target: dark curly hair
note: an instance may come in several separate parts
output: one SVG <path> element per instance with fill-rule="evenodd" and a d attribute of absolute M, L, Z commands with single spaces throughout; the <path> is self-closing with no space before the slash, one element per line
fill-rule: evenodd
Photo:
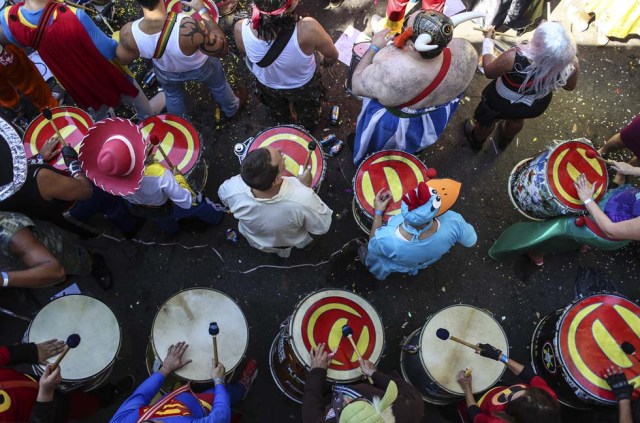
<path fill-rule="evenodd" d="M 560 410 L 558 404 L 548 392 L 538 388 L 529 388 L 522 396 L 509 402 L 503 412 L 496 412 L 495 416 L 500 418 L 508 422 L 517 423 L 560 423 Z"/>
<path fill-rule="evenodd" d="M 279 174 L 279 167 L 273 164 L 270 151 L 266 148 L 259 148 L 248 153 L 242 162 L 241 167 L 241 178 L 248 186 L 259 191 L 265 191 L 269 189 Z"/>
<path fill-rule="evenodd" d="M 295 12 L 291 13 L 285 13 L 275 16 L 260 14 L 259 22 L 257 31 L 259 38 L 268 42 L 274 41 L 280 32 L 284 29 L 292 29 L 300 18 Z M 276 10 L 284 6 L 287 0 L 254 0 L 254 4 L 262 11 L 269 12 Z"/>

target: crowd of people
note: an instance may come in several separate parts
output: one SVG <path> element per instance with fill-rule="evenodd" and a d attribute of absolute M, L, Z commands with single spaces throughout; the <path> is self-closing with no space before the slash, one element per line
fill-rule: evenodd
<path fill-rule="evenodd" d="M 312 249 L 315 237 L 328 233 L 333 213 L 312 187 L 312 166 L 300 166 L 299 175 L 287 176 L 284 152 L 271 146 L 254 149 L 243 156 L 240 174 L 227 179 L 218 189 L 219 205 L 191 184 L 177 167 L 164 166 L 154 158 L 161 148 L 130 119 L 114 116 L 113 110 L 126 101 L 134 106 L 138 120 L 163 112 L 189 119 L 184 86 L 189 80 L 205 83 L 227 122 L 241 114 L 249 96 L 246 87 L 231 88 L 220 60 L 229 54 L 228 38 L 216 22 L 215 12 L 201 0 L 181 2 L 195 13 L 174 13 L 161 0 L 138 0 L 142 17 L 121 27 L 118 42 L 104 34 L 82 7 L 56 1 L 26 0 L 5 6 L 0 16 L 0 105 L 13 119 L 0 119 L 0 264 L 3 288 L 39 288 L 61 283 L 70 275 L 92 275 L 103 290 L 111 289 L 113 278 L 101 255 L 87 250 L 77 239 L 95 235 L 89 220 L 99 214 L 130 240 L 148 221 L 167 234 L 179 233 L 181 219 L 196 218 L 208 225 L 218 225 L 228 211 L 237 219 L 239 231 L 251 247 L 286 258 L 296 249 Z M 350 143 L 355 165 L 381 149 L 416 153 L 435 143 L 449 123 L 475 73 L 479 55 L 469 41 L 453 38 L 454 26 L 483 14 L 469 11 L 450 17 L 443 14 L 444 0 L 422 0 L 422 9 L 405 15 L 407 0 L 388 0 L 387 16 L 375 22 L 371 43 L 350 76 L 352 93 L 364 99 Z M 211 388 L 195 394 L 186 386 L 160 396 L 160 389 L 171 374 L 190 363 L 183 358 L 189 344 L 176 339 L 162 360 L 162 365 L 125 400 L 134 383 L 128 378 L 86 393 L 76 389 L 66 394 L 55 389 L 63 379 L 58 366 L 48 364 L 37 383 L 34 378 L 6 367 L 13 364 L 42 362 L 63 352 L 62 340 L 0 347 L 0 421 L 43 423 L 87 418 L 114 401 L 123 401 L 111 422 L 231 422 L 231 407 L 246 397 L 257 374 L 257 362 L 250 358 L 237 383 L 228 384 L 222 363 L 211 363 Z M 233 30 L 234 41 L 256 83 L 258 95 L 276 123 L 296 123 L 311 131 L 320 123 L 324 89 L 318 66 L 332 66 L 339 56 L 331 36 L 315 18 L 297 16 L 298 0 L 254 0 L 250 17 L 236 21 Z M 500 149 L 506 149 L 528 120 L 543 115 L 557 89 L 574 90 L 579 73 L 576 43 L 559 22 L 540 23 L 529 41 L 495 56 L 493 27 L 487 27 L 479 61 L 489 82 L 473 115 L 461 129 L 473 150 L 478 152 L 495 129 Z M 392 200 L 391 186 L 375 192 L 368 239 L 357 250 L 361 262 L 374 277 L 382 281 L 395 272 L 413 275 L 436 262 L 457 244 L 472 248 L 479 239 L 473 226 L 452 209 L 460 187 L 429 170 L 423 180 L 403 191 L 396 215 L 384 221 Z M 309 351 L 312 364 L 305 381 L 302 414 L 303 422 L 333 421 L 342 423 L 419 422 L 423 420 L 423 396 L 398 374 L 380 372 L 372 362 L 360 357 L 359 364 L 370 383 L 324 386 L 332 352 L 322 343 Z M 503 363 L 523 383 L 509 387 L 494 387 L 478 402 L 473 396 L 473 376 L 462 368 L 456 378 L 462 390 L 461 409 L 469 422 L 560 422 L 559 399 L 543 378 L 487 343 L 478 345 L 478 354 Z M 594 235 L 615 243 L 640 239 L 638 189 L 626 184 L 625 177 L 640 175 L 637 165 L 640 117 L 597 150 L 602 157 L 626 147 L 636 155 L 630 163 L 612 162 L 616 185 L 599 204 L 594 201 L 598 187 L 581 174 L 575 180 L 575 188 Z M 60 92 L 52 92 L 22 49 L 37 51 L 69 97 L 98 123 L 88 130 L 78 152 L 57 133 L 32 157 L 27 157 L 17 125 L 24 116 L 22 96 L 44 114 L 59 104 Z M 555 247 L 526 242 L 522 226 L 507 229 L 495 246 L 509 244 L 508 252 L 527 253 L 537 265 Z M 633 389 L 621 369 L 607 369 L 606 379 L 620 404 L 620 422 L 632 422 L 630 399 Z M 150 100 L 125 66 L 140 58 L 150 59 L 162 92 Z M 60 155 L 67 169 L 59 170 L 49 164 Z M 510 233 L 523 245 L 513 246 Z"/>

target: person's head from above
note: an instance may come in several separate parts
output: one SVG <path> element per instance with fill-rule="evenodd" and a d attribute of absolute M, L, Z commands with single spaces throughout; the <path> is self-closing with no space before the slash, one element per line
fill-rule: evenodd
<path fill-rule="evenodd" d="M 293 27 L 299 18 L 294 12 L 299 3 L 299 0 L 254 0 L 252 7 L 252 11 L 251 24 L 253 29 L 257 30 L 259 38 L 268 42 L 274 41 L 281 30 Z"/>
<path fill-rule="evenodd" d="M 337 405 L 334 402 L 334 408 L 340 408 L 338 423 L 395 423 L 395 418 L 392 411 L 392 406 L 398 395 L 398 390 L 395 382 L 390 381 L 382 398 L 374 397 L 372 401 L 364 398 L 348 401 L 344 401 L 344 405 Z"/>
<path fill-rule="evenodd" d="M 438 213 L 442 204 L 442 200 L 435 189 L 428 186 L 426 182 L 420 182 L 416 188 L 411 190 L 402 197 L 401 209 L 401 213 L 406 224 L 415 228 L 420 229 L 431 223 Z"/>
<path fill-rule="evenodd" d="M 459 24 L 465 21 L 479 17 L 484 16 L 484 14 L 477 12 L 469 12 L 461 13 L 450 18 L 447 16 L 434 10 L 420 10 L 411 14 L 406 21 L 406 28 L 402 35 L 398 37 L 397 47 L 403 47 L 405 42 L 409 39 L 412 41 L 413 48 L 419 52 L 422 58 L 429 59 L 437 57 L 449 43 L 453 37 L 453 30 Z"/>
<path fill-rule="evenodd" d="M 560 410 L 558 404 L 548 392 L 538 388 L 530 388 L 522 390 L 514 391 L 507 397 L 507 403 L 504 411 L 495 414 L 500 418 L 508 422 L 515 423 L 560 423 Z"/>
<path fill-rule="evenodd" d="M 248 186 L 258 191 L 266 191 L 272 187 L 282 184 L 282 173 L 285 168 L 283 153 L 277 149 L 270 147 L 262 147 L 248 153 L 242 162 L 241 169 L 241 178 Z"/>
<path fill-rule="evenodd" d="M 151 11 L 156 10 L 156 8 L 162 4 L 164 7 L 164 2 L 160 0 L 137 0 L 137 3 L 143 8 Z"/>
<path fill-rule="evenodd" d="M 577 51 L 577 47 L 574 39 L 559 22 L 545 22 L 537 27 L 529 43 L 523 44 L 521 50 L 531 63 L 527 71 L 528 75 L 522 86 L 526 86 L 529 79 L 534 78 L 534 90 L 538 93 L 545 93 L 564 85 L 575 69 L 574 62 Z"/>

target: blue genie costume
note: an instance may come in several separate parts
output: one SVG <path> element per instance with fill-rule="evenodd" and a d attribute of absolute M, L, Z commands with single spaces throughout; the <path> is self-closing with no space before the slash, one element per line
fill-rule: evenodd
<path fill-rule="evenodd" d="M 449 196 L 449 190 L 446 198 L 439 195 L 437 190 L 422 181 L 416 189 L 404 195 L 401 206 L 401 213 L 391 218 L 387 225 L 379 228 L 369 242 L 365 263 L 370 272 L 379 280 L 383 280 L 393 272 L 398 272 L 416 275 L 418 271 L 436 262 L 457 243 L 470 247 L 476 243 L 478 237 L 473 227 L 465 221 L 461 215 L 448 209 L 456 201 L 458 193 L 452 194 L 456 197 Z M 430 180 L 429 184 L 434 186 L 447 180 Z M 406 239 L 401 232 L 400 227 L 410 235 L 412 239 Z M 421 240 L 421 236 L 429 231 L 433 232 Z"/>
<path fill-rule="evenodd" d="M 518 222 L 508 227 L 499 237 L 489 251 L 489 255 L 493 258 L 499 260 L 508 258 L 528 252 L 543 253 L 557 253 L 575 250 L 582 245 L 587 245 L 602 250 L 616 250 L 625 246 L 631 241 L 625 240 L 615 240 L 608 238 L 588 216 L 564 216 L 541 222 Z M 613 223 L 632 219 L 640 216 L 640 189 L 631 185 L 624 185 L 608 192 L 599 203 L 600 207 Z"/>

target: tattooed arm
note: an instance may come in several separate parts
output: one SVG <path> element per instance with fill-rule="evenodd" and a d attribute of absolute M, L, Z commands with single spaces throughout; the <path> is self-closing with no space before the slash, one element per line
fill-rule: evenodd
<path fill-rule="evenodd" d="M 198 49 L 207 55 L 220 58 L 225 57 L 228 52 L 228 44 L 224 33 L 215 22 L 208 11 L 201 14 L 202 20 L 197 21 L 190 17 L 182 19 L 180 26 L 180 43 L 181 49 L 185 55 L 191 55 Z M 183 4 L 192 8 L 193 10 L 198 11 L 204 8 L 204 3 L 200 0 L 191 0 L 190 2 L 182 1 Z"/>

